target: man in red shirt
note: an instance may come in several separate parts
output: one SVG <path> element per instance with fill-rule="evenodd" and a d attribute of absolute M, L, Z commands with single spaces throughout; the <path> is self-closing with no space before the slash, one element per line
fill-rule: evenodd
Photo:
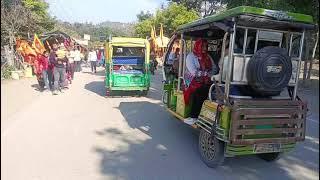
<path fill-rule="evenodd" d="M 48 58 L 48 52 L 46 51 L 42 54 L 38 54 L 38 62 L 39 64 L 38 73 L 42 75 L 43 80 L 45 84 L 45 91 L 50 91 L 50 87 L 48 73 L 48 67 L 49 63 Z"/>

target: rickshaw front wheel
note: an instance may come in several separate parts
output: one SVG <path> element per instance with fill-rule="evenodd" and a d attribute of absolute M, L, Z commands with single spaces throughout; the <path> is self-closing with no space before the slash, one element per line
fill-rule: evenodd
<path fill-rule="evenodd" d="M 209 167 L 212 168 L 214 168 L 222 164 L 224 160 L 224 146 L 225 146 L 224 142 L 223 142 L 219 140 L 215 137 L 214 136 L 212 137 L 209 133 L 202 129 L 201 129 L 199 137 L 199 150 L 202 161 Z"/>
<path fill-rule="evenodd" d="M 107 88 L 106 91 L 105 97 L 106 95 L 106 97 L 110 97 L 111 95 L 111 90 Z"/>
<path fill-rule="evenodd" d="M 147 96 L 148 94 L 148 90 L 143 90 L 142 92 L 142 96 Z"/>
<path fill-rule="evenodd" d="M 280 158 L 280 154 L 282 153 L 276 152 L 274 153 L 269 153 L 257 154 L 258 157 L 268 162 L 270 162 L 278 160 Z"/>

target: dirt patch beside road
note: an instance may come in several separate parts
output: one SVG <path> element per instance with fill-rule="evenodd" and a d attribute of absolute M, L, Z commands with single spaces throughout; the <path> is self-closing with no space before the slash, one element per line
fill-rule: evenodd
<path fill-rule="evenodd" d="M 5 126 L 9 118 L 23 109 L 29 105 L 38 98 L 38 97 L 41 93 L 39 91 L 35 90 L 37 85 L 37 81 L 36 78 L 23 78 L 25 79 L 15 80 L 9 80 L 1 81 L 1 127 Z"/>

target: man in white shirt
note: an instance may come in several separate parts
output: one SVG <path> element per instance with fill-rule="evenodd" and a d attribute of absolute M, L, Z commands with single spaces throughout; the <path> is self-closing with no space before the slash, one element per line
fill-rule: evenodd
<path fill-rule="evenodd" d="M 74 64 L 75 53 L 74 48 L 70 48 L 72 49 L 68 52 L 67 56 L 69 64 L 68 70 L 70 71 L 72 80 L 74 79 L 75 63 Z"/>
<path fill-rule="evenodd" d="M 91 49 L 88 55 L 88 60 L 90 61 L 91 67 L 91 71 L 94 73 L 96 73 L 96 69 L 97 55 L 95 50 L 93 49 Z"/>
<path fill-rule="evenodd" d="M 75 68 L 75 72 L 80 72 L 81 58 L 81 54 L 79 48 L 80 47 L 77 47 L 74 52 L 74 56 Z"/>

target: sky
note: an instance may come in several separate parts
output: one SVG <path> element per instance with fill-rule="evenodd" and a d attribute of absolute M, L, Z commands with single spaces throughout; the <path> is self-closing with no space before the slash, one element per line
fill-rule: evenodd
<path fill-rule="evenodd" d="M 168 0 L 45 0 L 49 5 L 49 13 L 54 16 L 58 19 L 65 21 L 72 22 L 91 22 L 95 24 L 105 21 L 122 22 L 133 22 L 137 21 L 136 15 L 142 11 L 146 11 L 148 10 L 153 13 L 158 8 L 160 8 L 161 4 L 166 3 Z"/>

